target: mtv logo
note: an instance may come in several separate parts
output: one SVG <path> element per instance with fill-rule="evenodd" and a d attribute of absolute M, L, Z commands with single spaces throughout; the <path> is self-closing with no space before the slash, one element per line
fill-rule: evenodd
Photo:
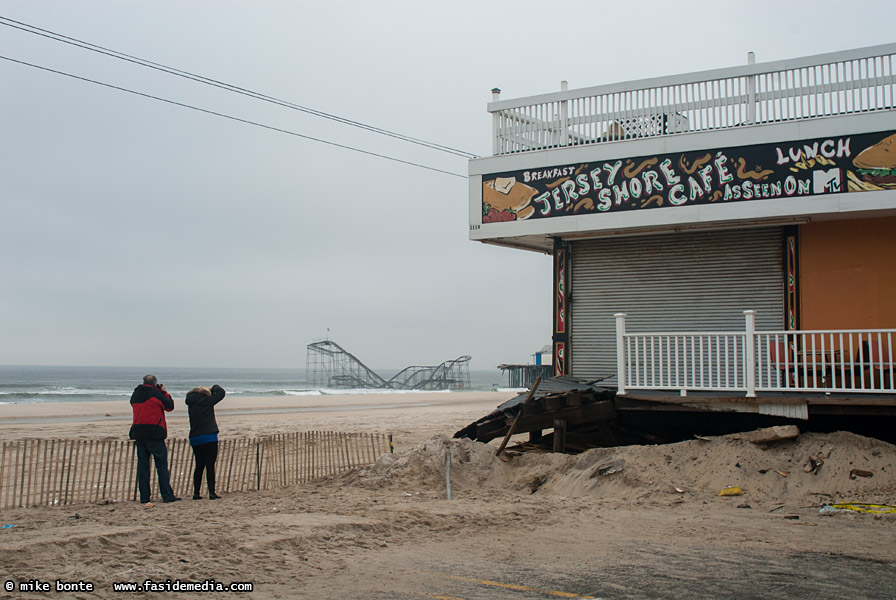
<path fill-rule="evenodd" d="M 838 167 L 828 170 L 817 170 L 813 172 L 813 193 L 818 194 L 842 192 L 842 186 L 841 171 Z"/>

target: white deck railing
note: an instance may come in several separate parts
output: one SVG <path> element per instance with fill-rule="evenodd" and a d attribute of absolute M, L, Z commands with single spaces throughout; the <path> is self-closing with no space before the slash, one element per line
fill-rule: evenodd
<path fill-rule="evenodd" d="M 499 100 L 500 89 L 495 91 L 488 109 L 493 115 L 493 154 L 498 155 L 539 149 L 554 148 L 788 121 L 889 110 L 896 106 L 896 43 L 802 58 L 580 89 L 549 94 L 512 100 Z"/>
<path fill-rule="evenodd" d="M 749 397 L 755 397 L 757 392 L 888 393 L 895 393 L 896 369 L 893 346 L 896 336 L 896 329 L 755 331 L 755 311 L 745 311 L 745 330 L 740 332 L 672 332 L 636 333 L 626 331 L 626 314 L 616 314 L 618 394 L 626 394 L 628 390 L 678 390 L 684 395 L 689 391 L 743 392 Z"/>

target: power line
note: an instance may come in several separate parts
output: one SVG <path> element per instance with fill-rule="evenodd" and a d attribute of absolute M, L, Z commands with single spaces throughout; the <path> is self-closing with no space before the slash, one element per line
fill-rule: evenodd
<path fill-rule="evenodd" d="M 478 158 L 475 154 L 401 134 L 286 101 L 213 79 L 157 63 L 73 38 L 8 18 L 0 16 L 0 25 L 13 28 L 102 54 L 149 68 L 223 89 L 324 118 L 430 148 L 468 158 Z"/>
<path fill-rule="evenodd" d="M 237 86 L 151 61 L 70 37 L 5 17 L 0 16 L 0 24 L 23 31 L 135 64 L 208 85 L 323 118 L 436 150 L 470 159 L 479 157 L 478 155 L 439 144 L 412 137 L 293 103 Z"/>
<path fill-rule="evenodd" d="M 243 123 L 313 141 L 392 161 L 445 174 L 467 179 L 467 176 L 433 167 L 397 158 L 318 138 L 219 112 L 172 100 L 80 76 L 0 55 L 0 59 L 90 83 L 177 106 Z"/>

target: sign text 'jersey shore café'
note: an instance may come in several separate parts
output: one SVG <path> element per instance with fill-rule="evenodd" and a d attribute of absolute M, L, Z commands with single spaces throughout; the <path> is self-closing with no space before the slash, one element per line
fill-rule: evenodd
<path fill-rule="evenodd" d="M 890 189 L 896 189 L 896 133 L 891 131 L 857 135 L 666 154 L 483 175 L 483 223 L 671 207 Z"/>

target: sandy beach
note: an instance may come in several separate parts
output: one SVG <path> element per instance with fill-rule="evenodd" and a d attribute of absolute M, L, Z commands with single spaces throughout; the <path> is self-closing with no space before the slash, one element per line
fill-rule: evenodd
<path fill-rule="evenodd" d="M 289 397 L 228 399 L 218 412 L 222 437 L 313 430 L 393 433 L 397 450 L 367 467 L 307 483 L 273 490 L 231 493 L 219 501 L 185 500 L 149 508 L 133 502 L 8 509 L 1 512 L 0 549 L 0 598 L 46 598 L 191 597 L 208 592 L 183 590 L 186 581 L 206 586 L 244 583 L 236 598 L 482 599 L 487 598 L 890 598 L 896 581 L 896 516 L 849 510 L 819 512 L 823 505 L 846 501 L 886 505 L 896 502 L 896 446 L 847 433 L 806 433 L 793 440 L 758 446 L 739 434 L 667 445 L 598 449 L 575 456 L 527 453 L 495 458 L 496 441 L 487 445 L 449 438 L 455 431 L 491 411 L 514 393 L 475 393 Z M 130 407 L 103 403 L 65 404 L 0 405 L 0 435 L 6 440 L 39 437 L 105 438 L 126 436 Z M 180 403 L 169 420 L 171 437 L 187 435 L 186 412 Z M 19 592 L 19 583 L 49 583 L 51 591 Z M 114 590 L 120 582 L 144 586 L 137 594 Z M 720 489 L 736 485 L 742 489 L 739 496 L 719 496 Z M 446 464 L 450 464 L 451 500 L 447 499 Z M 811 471 L 809 457 L 823 464 Z"/>
<path fill-rule="evenodd" d="M 248 436 L 311 430 L 390 433 L 394 435 L 396 450 L 409 448 L 434 435 L 450 435 L 465 425 L 483 416 L 508 399 L 517 396 L 515 392 L 489 392 L 431 392 L 386 394 L 326 395 L 259 397 L 228 397 L 217 407 L 216 414 L 222 436 Z M 130 404 L 125 402 L 84 402 L 28 403 L 0 405 L 0 428 L 6 440 L 32 437 L 77 438 L 127 437 L 131 416 Z M 187 412 L 182 399 L 175 399 L 175 410 L 165 415 L 170 437 L 186 437 L 189 430 Z"/>

